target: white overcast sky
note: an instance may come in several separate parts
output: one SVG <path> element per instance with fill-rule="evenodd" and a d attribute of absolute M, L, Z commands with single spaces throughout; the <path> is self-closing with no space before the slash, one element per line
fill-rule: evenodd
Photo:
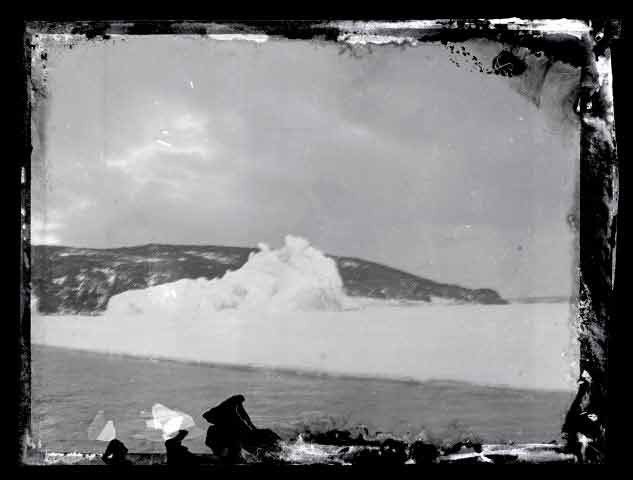
<path fill-rule="evenodd" d="M 382 46 L 355 57 L 334 43 L 280 40 L 262 43 L 167 36 L 159 37 L 127 37 L 125 41 L 89 42 L 71 49 L 62 45 L 48 50 L 48 90 L 43 145 L 32 165 L 32 242 L 91 247 L 108 247 L 152 243 L 253 246 L 262 241 L 278 247 L 287 233 L 302 236 L 324 252 L 360 257 L 397 267 L 428 278 L 473 287 L 494 287 L 503 296 L 568 295 L 571 291 L 575 239 L 565 221 L 576 196 L 579 128 L 562 111 L 563 93 L 573 88 L 578 76 L 563 68 L 545 80 L 539 107 L 518 90 L 534 90 L 537 82 L 481 74 L 463 61 L 459 67 L 450 62 L 447 49 L 438 43 L 405 48 Z M 468 48 L 486 63 L 502 48 L 492 43 L 471 43 Z"/>

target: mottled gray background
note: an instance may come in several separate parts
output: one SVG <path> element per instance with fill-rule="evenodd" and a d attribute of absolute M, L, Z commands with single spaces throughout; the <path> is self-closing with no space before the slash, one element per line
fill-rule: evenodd
<path fill-rule="evenodd" d="M 48 91 L 45 148 L 33 165 L 32 202 L 32 242 L 92 247 L 107 247 L 151 243 L 206 244 L 252 246 L 262 241 L 278 247 L 286 233 L 303 236 L 324 252 L 372 259 L 435 280 L 496 289 L 504 296 L 568 295 L 573 285 L 574 238 L 565 220 L 574 203 L 578 172 L 578 125 L 560 108 L 578 76 L 564 69 L 539 84 L 537 72 L 518 80 L 483 74 L 463 60 L 459 68 L 450 61 L 448 50 L 438 43 L 405 48 L 384 45 L 356 57 L 333 43 L 273 40 L 261 44 L 170 36 L 150 36 L 51 48 L 47 59 Z M 485 43 L 468 45 L 478 57 L 488 62 L 501 46 Z"/>

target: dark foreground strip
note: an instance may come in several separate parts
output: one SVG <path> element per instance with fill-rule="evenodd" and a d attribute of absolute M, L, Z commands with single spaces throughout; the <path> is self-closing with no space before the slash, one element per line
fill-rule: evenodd
<path fill-rule="evenodd" d="M 561 445 L 549 444 L 526 444 L 524 445 L 485 445 L 481 453 L 462 453 L 440 456 L 435 463 L 446 463 L 463 464 L 478 463 L 505 464 L 528 463 L 576 463 L 576 459 L 573 454 L 566 453 Z M 26 465 L 106 465 L 101 459 L 100 454 L 91 454 L 75 452 L 69 453 L 57 453 L 31 450 L 25 460 Z M 276 463 L 282 465 L 296 464 L 301 465 L 314 463 L 327 464 L 357 464 L 349 453 L 370 452 L 375 448 L 362 446 L 363 447 L 341 448 L 340 454 L 335 453 L 327 458 L 317 461 L 308 457 L 295 461 L 289 461 L 282 458 L 262 460 L 252 459 L 247 459 L 247 464 L 255 464 L 260 463 L 267 464 Z M 162 453 L 129 453 L 127 457 L 133 466 L 167 466 L 166 454 Z M 199 454 L 200 467 L 221 465 L 219 458 L 209 454 Z M 324 448 L 333 448 L 324 444 Z M 320 445 L 312 445 L 318 448 Z M 379 460 L 375 464 L 381 464 Z"/>

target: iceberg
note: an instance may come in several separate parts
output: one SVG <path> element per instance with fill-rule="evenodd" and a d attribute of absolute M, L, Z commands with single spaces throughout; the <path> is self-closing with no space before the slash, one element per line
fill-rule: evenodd
<path fill-rule="evenodd" d="M 188 315 L 211 313 L 228 309 L 253 310 L 273 312 L 288 311 L 339 311 L 353 307 L 354 303 L 344 292 L 342 279 L 337 269 L 336 262 L 311 245 L 303 238 L 287 235 L 284 246 L 274 251 L 267 244 L 260 244 L 258 252 L 251 254 L 247 262 L 238 270 L 226 272 L 224 276 L 209 280 L 204 278 L 186 279 L 138 290 L 129 290 L 112 297 L 109 302 L 108 313 L 130 314 L 165 313 Z"/>

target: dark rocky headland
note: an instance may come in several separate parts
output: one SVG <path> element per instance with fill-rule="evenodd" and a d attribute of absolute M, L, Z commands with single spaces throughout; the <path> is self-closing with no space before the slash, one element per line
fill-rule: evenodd
<path fill-rule="evenodd" d="M 141 289 L 182 279 L 209 278 L 221 277 L 229 270 L 238 270 L 257 249 L 240 247 L 148 244 L 140 246 L 104 249 L 97 249 L 36 245 L 31 248 L 32 264 L 31 277 L 32 293 L 38 300 L 38 311 L 45 314 L 98 314 L 106 309 L 109 300 L 112 296 L 131 289 Z M 431 301 L 434 296 L 458 303 L 503 304 L 509 303 L 492 289 L 469 289 L 456 285 L 440 283 L 380 264 L 357 258 L 327 255 L 335 260 L 344 284 L 344 289 L 349 296 L 406 301 Z"/>

